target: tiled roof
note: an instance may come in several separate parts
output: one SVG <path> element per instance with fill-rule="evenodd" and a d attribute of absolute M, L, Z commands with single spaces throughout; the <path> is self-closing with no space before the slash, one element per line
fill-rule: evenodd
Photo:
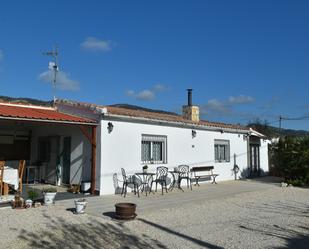
<path fill-rule="evenodd" d="M 227 124 L 219 122 L 213 122 L 202 120 L 198 121 L 200 122 L 195 122 L 184 118 L 184 117 L 180 115 L 176 115 L 168 114 L 157 112 L 153 112 L 140 110 L 136 110 L 119 107 L 107 106 L 103 107 L 106 108 L 108 114 L 119 115 L 123 116 L 136 117 L 151 119 L 155 120 L 159 120 L 171 122 L 176 122 L 190 124 L 195 125 L 206 126 L 216 128 L 234 129 L 247 130 L 250 128 L 242 126 L 239 125 Z"/>
<path fill-rule="evenodd" d="M 243 126 L 239 125 L 229 124 L 218 122 L 214 122 L 203 120 L 198 121 L 200 122 L 195 122 L 184 118 L 183 116 L 164 113 L 160 112 L 131 109 L 122 107 L 108 106 L 97 105 L 88 103 L 71 101 L 72 100 L 57 100 L 58 104 L 59 103 L 67 104 L 72 106 L 88 108 L 88 109 L 93 110 L 100 108 L 100 109 L 105 108 L 107 111 L 107 115 L 109 114 L 123 116 L 139 118 L 144 118 L 153 120 L 157 120 L 169 122 L 177 122 L 190 125 L 199 125 L 201 126 L 221 129 L 231 129 L 236 130 L 249 131 L 250 128 Z"/>
<path fill-rule="evenodd" d="M 35 120 L 48 121 L 52 122 L 53 121 L 57 122 L 72 123 L 79 123 L 94 124 L 95 121 L 88 119 L 79 117 L 58 112 L 58 111 L 53 108 L 46 108 L 46 107 L 18 105 L 7 103 L 0 103 L 0 118 L 5 119 Z"/>

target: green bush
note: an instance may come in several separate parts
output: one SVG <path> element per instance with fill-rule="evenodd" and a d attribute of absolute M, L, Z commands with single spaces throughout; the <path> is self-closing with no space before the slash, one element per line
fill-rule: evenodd
<path fill-rule="evenodd" d="M 295 186 L 302 186 L 305 184 L 309 184 L 309 137 L 294 137 L 289 136 L 281 138 L 279 142 L 273 151 L 274 155 L 275 168 L 284 178 L 286 182 L 290 183 Z"/>
<path fill-rule="evenodd" d="M 38 197 L 38 192 L 37 192 L 34 190 L 29 190 L 28 193 L 28 199 L 29 197 L 32 201 Z"/>
<path fill-rule="evenodd" d="M 287 183 L 290 185 L 301 187 L 305 185 L 304 181 L 300 179 L 297 179 L 293 180 L 287 180 Z"/>

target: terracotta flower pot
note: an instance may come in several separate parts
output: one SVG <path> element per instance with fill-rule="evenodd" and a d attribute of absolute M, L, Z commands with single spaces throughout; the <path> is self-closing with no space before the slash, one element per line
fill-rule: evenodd
<path fill-rule="evenodd" d="M 136 217 L 136 212 L 135 214 L 136 208 L 136 204 L 132 203 L 116 203 L 115 206 L 116 211 L 116 215 L 115 215 L 117 219 L 122 219 L 126 220 L 133 219 Z"/>

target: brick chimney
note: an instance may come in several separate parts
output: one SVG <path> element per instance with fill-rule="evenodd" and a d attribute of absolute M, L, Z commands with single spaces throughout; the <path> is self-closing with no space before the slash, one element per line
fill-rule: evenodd
<path fill-rule="evenodd" d="M 188 95 L 188 101 L 187 105 L 183 106 L 183 117 L 186 119 L 190 120 L 194 122 L 199 122 L 199 107 L 197 106 L 192 105 L 192 89 L 187 89 Z"/>

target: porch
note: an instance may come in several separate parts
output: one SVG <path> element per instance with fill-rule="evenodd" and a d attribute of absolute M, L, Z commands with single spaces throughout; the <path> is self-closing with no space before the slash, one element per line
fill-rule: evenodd
<path fill-rule="evenodd" d="M 9 170 L 18 172 L 19 179 L 13 179 L 19 183 L 16 189 L 12 188 L 8 191 L 6 180 L 0 181 L 5 187 L 3 192 L 4 196 L 8 194 L 14 194 L 16 190 L 22 192 L 22 196 L 27 197 L 27 190 L 35 188 L 40 192 L 45 188 L 50 185 L 59 189 L 60 193 L 64 193 L 72 184 L 79 185 L 83 182 L 87 182 L 91 183 L 91 189 L 88 191 L 94 194 L 96 185 L 95 180 L 96 154 L 96 123 L 92 120 L 77 117 L 57 112 L 54 108 L 12 105 L 0 103 L 0 159 L 5 162 L 4 178 Z M 19 160 L 26 160 L 25 167 L 22 169 L 17 168 Z"/>

